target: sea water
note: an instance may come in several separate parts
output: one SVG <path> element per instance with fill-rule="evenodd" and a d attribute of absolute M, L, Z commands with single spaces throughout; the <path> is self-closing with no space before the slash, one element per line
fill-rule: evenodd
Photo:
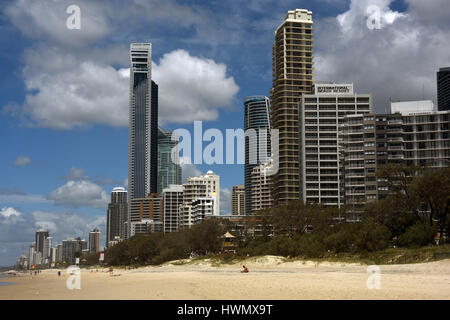
<path fill-rule="evenodd" d="M 15 283 L 13 282 L 0 281 L 0 287 L 1 286 L 13 285 Z M 0 280 L 3 278 L 6 278 L 6 275 L 2 274 L 0 274 Z"/>

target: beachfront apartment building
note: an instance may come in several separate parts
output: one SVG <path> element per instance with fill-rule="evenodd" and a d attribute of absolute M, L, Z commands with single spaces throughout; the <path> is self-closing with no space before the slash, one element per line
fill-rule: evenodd
<path fill-rule="evenodd" d="M 343 122 L 345 116 L 353 114 L 367 114 L 372 112 L 372 94 L 358 94 L 353 92 L 353 84 L 343 84 L 328 82 L 321 82 L 314 85 L 315 94 L 303 94 L 298 106 L 299 122 L 299 137 L 298 141 L 299 147 L 299 198 L 308 203 L 320 203 L 327 205 L 341 207 L 345 202 L 340 188 L 341 177 L 338 140 L 340 126 Z"/>

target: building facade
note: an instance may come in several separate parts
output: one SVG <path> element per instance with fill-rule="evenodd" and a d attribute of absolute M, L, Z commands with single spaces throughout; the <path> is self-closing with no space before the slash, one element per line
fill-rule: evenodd
<path fill-rule="evenodd" d="M 441 111 L 446 111 L 450 110 L 450 67 L 445 67 L 447 68 L 440 68 L 439 72 L 437 72 L 437 96 L 438 110 Z"/>
<path fill-rule="evenodd" d="M 303 94 L 311 94 L 313 87 L 313 27 L 312 12 L 304 9 L 289 10 L 281 25 L 276 29 L 272 55 L 273 65 L 273 86 L 271 92 L 271 108 L 270 113 L 272 129 L 279 129 L 279 172 L 274 176 L 272 194 L 275 205 L 284 204 L 288 201 L 299 199 L 299 155 L 298 132 L 299 127 L 298 110 L 298 104 Z"/>
<path fill-rule="evenodd" d="M 164 219 L 164 233 L 174 232 L 178 231 L 180 223 L 180 207 L 183 203 L 183 195 L 184 187 L 181 185 L 171 185 L 167 188 L 163 189 L 163 197 Z"/>
<path fill-rule="evenodd" d="M 158 87 L 151 79 L 151 43 L 132 43 L 130 46 L 130 90 L 129 113 L 129 152 L 128 175 L 128 194 L 129 200 L 137 198 L 145 198 L 151 193 L 157 193 L 157 146 L 158 124 Z"/>
<path fill-rule="evenodd" d="M 252 194 L 251 185 L 251 173 L 254 167 L 264 163 L 268 163 L 271 156 L 270 120 L 269 115 L 270 103 L 268 98 L 264 96 L 253 96 L 244 98 L 244 129 L 246 133 L 245 138 L 245 165 L 244 169 L 245 177 L 245 212 L 240 213 L 251 212 L 251 198 Z"/>
<path fill-rule="evenodd" d="M 151 222 L 159 225 L 159 223 L 163 224 L 163 209 L 163 198 L 158 195 L 157 193 L 149 194 L 149 197 L 143 198 L 138 198 L 132 199 L 129 204 L 130 208 L 129 210 L 130 216 L 129 215 L 130 231 L 130 238 L 134 235 L 132 224 L 136 224 L 141 222 L 146 218 L 146 224 L 148 224 L 150 220 Z"/>
<path fill-rule="evenodd" d="M 372 112 L 372 99 L 370 94 L 357 94 L 353 92 L 353 84 L 316 83 L 314 94 L 304 94 L 299 104 L 299 157 L 300 161 L 299 172 L 299 180 L 300 184 L 299 195 L 304 202 L 311 202 L 340 207 L 343 203 L 343 196 L 340 188 L 341 174 L 340 169 L 338 143 L 339 129 L 346 115 L 355 114 L 366 114 Z"/>
<path fill-rule="evenodd" d="M 246 210 L 245 209 L 245 186 L 243 185 L 239 185 L 235 186 L 232 186 L 231 195 L 231 214 L 234 215 L 245 215 Z"/>
<path fill-rule="evenodd" d="M 128 210 L 127 191 L 122 187 L 117 187 L 112 190 L 111 195 L 111 201 L 108 205 L 107 214 L 106 237 L 106 246 L 108 246 L 109 242 L 113 240 L 117 237 L 121 237 L 120 238 L 125 240 L 127 231 L 125 222 L 127 222 L 128 218 Z"/>
<path fill-rule="evenodd" d="M 259 210 L 270 208 L 273 204 L 271 193 L 271 182 L 272 176 L 267 173 L 270 169 L 270 164 L 263 164 L 254 168 L 251 175 L 252 193 L 252 214 Z"/>
<path fill-rule="evenodd" d="M 181 185 L 182 170 L 179 161 L 179 152 L 174 152 L 172 156 L 172 149 L 177 146 L 178 140 L 174 141 L 172 138 L 173 133 L 165 130 L 159 127 L 158 134 L 158 159 L 157 163 L 158 169 L 157 176 L 158 182 L 157 193 L 162 195 L 163 190 L 171 185 Z M 175 156 L 175 159 L 171 158 Z"/>
<path fill-rule="evenodd" d="M 100 252 L 100 233 L 98 228 L 94 228 L 90 233 L 89 231 L 89 252 L 92 253 L 96 253 Z"/>

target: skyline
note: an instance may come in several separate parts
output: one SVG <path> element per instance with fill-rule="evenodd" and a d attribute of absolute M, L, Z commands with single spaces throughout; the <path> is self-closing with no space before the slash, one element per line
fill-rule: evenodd
<path fill-rule="evenodd" d="M 3 79 L 1 88 L 2 130 L 1 136 L 7 151 L 2 157 L 0 190 L 1 227 L 6 229 L 0 242 L 2 260 L 9 255 L 15 261 L 19 247 L 30 243 L 26 234 L 40 227 L 47 227 L 54 234 L 58 228 L 57 243 L 70 232 L 86 234 L 97 225 L 105 236 L 106 207 L 111 189 L 125 184 L 127 160 L 128 129 L 121 119 L 105 113 L 107 106 L 97 100 L 85 108 L 80 108 L 93 93 L 86 91 L 92 83 L 101 88 L 100 95 L 120 113 L 128 104 L 118 107 L 122 100 L 113 100 L 125 92 L 124 100 L 128 100 L 127 55 L 124 62 L 122 50 L 142 34 L 135 33 L 129 38 L 123 33 L 100 29 L 104 34 L 89 34 L 90 10 L 81 9 L 87 28 L 87 32 L 77 36 L 78 44 L 70 43 L 63 31 L 48 29 L 48 25 L 57 21 L 26 21 L 22 27 L 18 25 L 18 18 L 24 13 L 42 9 L 35 7 L 21 8 L 17 1 L 3 7 L 1 41 L 8 42 L 5 30 L 13 30 L 20 39 L 0 59 L 2 70 L 9 76 Z M 417 56 L 411 55 L 410 61 L 401 62 L 398 76 L 392 67 L 379 70 L 375 78 L 385 76 L 388 82 L 375 79 L 373 83 L 360 80 L 353 65 L 334 66 L 338 71 L 329 69 L 337 59 L 348 60 L 343 54 L 344 46 L 332 40 L 331 26 L 341 20 L 341 34 L 354 32 L 355 40 L 377 41 L 374 46 L 383 52 L 381 33 L 393 40 L 402 40 L 396 28 L 414 27 L 405 15 L 419 14 L 421 8 L 417 1 L 407 1 L 414 6 L 407 9 L 402 1 L 392 1 L 392 11 L 385 10 L 385 18 L 391 21 L 379 30 L 360 29 L 364 33 L 362 37 L 355 31 L 366 21 L 358 4 L 348 8 L 348 2 L 340 1 L 340 6 L 331 5 L 319 8 L 327 0 L 309 4 L 299 1 L 283 5 L 271 4 L 276 10 L 254 7 L 257 3 L 251 2 L 243 9 L 248 15 L 242 14 L 238 23 L 247 26 L 256 22 L 247 20 L 261 12 L 266 13 L 259 19 L 266 24 L 248 44 L 243 40 L 229 43 L 218 40 L 210 45 L 193 40 L 201 40 L 203 29 L 196 29 L 200 22 L 194 20 L 212 11 L 221 4 L 199 6 L 194 10 L 171 1 L 172 6 L 180 6 L 192 14 L 189 23 L 171 27 L 189 34 L 195 30 L 187 40 L 172 30 L 165 30 L 167 43 L 157 37 L 149 40 L 155 49 L 154 68 L 156 82 L 160 87 L 161 126 L 166 129 L 186 128 L 192 130 L 192 120 L 203 120 L 204 128 L 243 128 L 243 97 L 253 95 L 269 95 L 272 79 L 270 74 L 273 31 L 282 21 L 288 9 L 305 8 L 313 12 L 315 48 L 314 59 L 314 81 L 352 81 L 358 93 L 372 93 L 374 97 L 374 111 L 381 114 L 388 105 L 386 89 L 398 93 L 393 99 L 414 100 L 422 97 L 422 88 L 425 83 L 426 98 L 436 101 L 435 78 L 438 68 L 450 65 L 450 51 L 444 46 L 449 44 L 448 26 L 439 14 L 434 24 L 423 15 L 421 20 L 414 20 L 418 35 L 425 35 L 426 28 L 439 27 L 434 48 L 440 51 L 427 62 L 423 61 L 423 52 L 414 46 L 407 51 L 402 47 L 415 42 L 409 38 L 395 48 L 401 56 L 411 49 Z M 230 186 L 244 183 L 243 165 L 193 165 L 182 169 L 184 178 L 211 170 L 220 174 L 224 191 L 221 197 L 225 213 L 230 213 Z M 56 103 L 46 103 L 66 98 L 57 87 L 65 81 L 79 90 L 84 101 L 64 101 L 63 107 L 75 107 L 78 112 L 67 112 Z M 205 84 L 207 77 L 195 79 L 176 77 L 180 70 L 196 71 L 206 67 L 214 81 Z M 179 97 L 170 97 L 167 92 L 179 92 L 190 104 L 180 111 Z M 211 28 L 234 28 L 220 15 L 220 25 L 212 24 Z M 110 20 L 99 12 L 96 4 L 84 4 L 104 18 L 105 28 Z M 62 56 L 53 63 L 41 63 L 45 53 L 49 58 Z M 389 61 L 396 60 L 393 48 L 385 54 Z M 250 56 L 236 54 L 232 51 L 242 47 Z M 366 57 L 369 70 L 375 70 L 370 60 L 376 52 Z M 254 54 L 252 45 L 264 50 L 265 55 Z M 422 77 L 422 81 L 406 78 L 410 73 Z M 177 114 L 187 109 L 188 119 L 181 119 Z M 74 225 L 62 226 L 68 218 L 77 221 Z M 404 69 L 405 65 L 412 66 L 419 61 L 417 69 Z M 9 230 L 23 230 L 24 234 L 16 235 Z M 232 4 L 228 10 L 233 14 L 236 9 Z M 17 242 L 8 244 L 8 235 Z M 67 15 L 62 13 L 61 21 L 65 22 Z M 369 1 L 385 4 L 390 1 Z M 395 83 L 401 77 L 405 83 Z M 12 227 L 7 227 L 5 221 L 11 222 Z M 98 77 L 107 81 L 93 81 Z M 169 115 L 173 115 L 173 122 L 169 122 Z M 30 27 L 35 22 L 35 33 Z M 108 61 L 99 62 L 100 56 Z M 94 51 L 87 50 L 93 44 Z M 273 14 L 273 21 L 267 18 Z"/>

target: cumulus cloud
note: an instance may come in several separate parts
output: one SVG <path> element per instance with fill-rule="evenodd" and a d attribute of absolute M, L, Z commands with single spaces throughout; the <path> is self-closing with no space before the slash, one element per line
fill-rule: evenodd
<path fill-rule="evenodd" d="M 196 120 L 216 120 L 218 116 L 218 108 L 230 106 L 239 89 L 232 76 L 227 76 L 227 68 L 225 64 L 219 63 L 209 59 L 191 56 L 186 50 L 176 50 L 166 54 L 160 59 L 159 64 L 153 64 L 153 77 L 155 81 L 159 86 L 159 111 L 161 122 L 187 123 Z"/>
<path fill-rule="evenodd" d="M 29 157 L 25 156 L 20 156 L 14 160 L 14 166 L 27 166 L 31 164 L 32 162 L 32 161 Z"/>
<path fill-rule="evenodd" d="M 101 243 L 104 243 L 105 236 L 106 218 L 104 215 L 100 216 L 89 216 L 81 214 L 69 212 L 57 212 L 35 211 L 28 213 L 23 212 L 16 208 L 12 207 L 4 207 L 0 209 L 0 248 L 2 252 L 0 256 L 0 265 L 12 265 L 20 254 L 28 252 L 29 245 L 34 242 L 35 234 L 36 230 L 43 228 L 48 229 L 50 235 L 53 239 L 53 246 L 59 244 L 62 240 L 73 237 L 88 238 L 88 234 L 94 227 L 98 227 L 101 233 Z"/>
<path fill-rule="evenodd" d="M 393 100 L 436 99 L 436 72 L 439 68 L 450 64 L 450 28 L 441 25 L 438 29 L 435 25 L 429 24 L 418 16 L 426 17 L 426 10 L 437 10 L 437 7 L 425 9 L 426 3 L 421 4 L 417 1 L 410 0 L 408 11 L 401 13 L 391 10 L 389 6 L 393 0 L 351 0 L 349 10 L 334 18 L 327 18 L 317 21 L 315 29 L 316 51 L 314 64 L 315 68 L 315 80 L 338 81 L 354 82 L 356 91 L 360 93 L 373 93 L 374 101 L 374 110 L 379 113 L 387 111 L 390 96 Z M 380 8 L 381 16 L 381 29 L 368 29 L 367 24 L 367 9 L 369 5 L 375 5 Z"/>
<path fill-rule="evenodd" d="M 46 198 L 54 201 L 54 204 L 59 205 L 76 208 L 82 206 L 90 206 L 96 208 L 106 208 L 108 201 L 108 197 L 105 191 L 98 185 L 89 181 L 80 180 L 82 181 L 69 181 L 62 186 L 52 191 Z"/>
<path fill-rule="evenodd" d="M 220 193 L 220 214 L 231 214 L 231 190 L 228 188 L 221 188 Z"/>
<path fill-rule="evenodd" d="M 69 53 L 59 57 L 59 50 L 45 49 L 31 50 L 26 54 L 27 65 L 24 69 L 25 84 L 27 91 L 22 111 L 22 115 L 28 120 L 30 125 L 61 130 L 65 130 L 97 124 L 116 126 L 126 126 L 128 122 L 128 106 L 129 84 L 128 80 L 122 76 L 120 72 L 113 67 L 94 61 L 77 59 Z M 40 61 L 53 61 L 51 66 Z"/>

